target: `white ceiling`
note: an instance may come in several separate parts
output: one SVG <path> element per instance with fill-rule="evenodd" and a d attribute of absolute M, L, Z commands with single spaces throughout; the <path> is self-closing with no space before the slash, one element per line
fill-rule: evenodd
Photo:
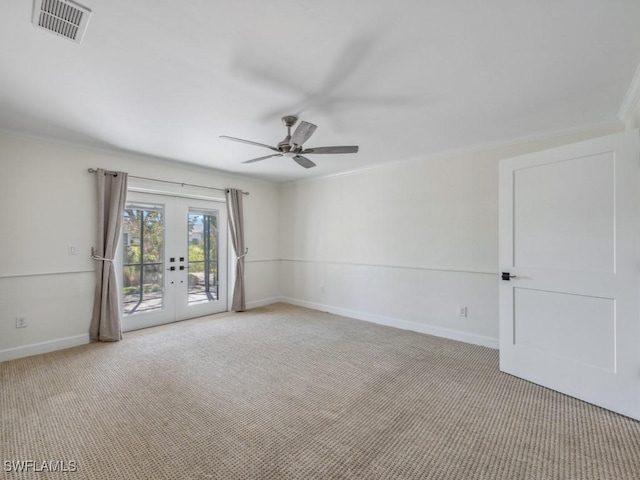
<path fill-rule="evenodd" d="M 496 144 L 618 122 L 617 114 L 640 61 L 640 0 L 400 0 L 388 1 L 354 0 L 239 0 L 235 1 L 79 0 L 93 11 L 82 45 L 33 27 L 31 0 L 4 0 L 0 36 L 0 129 L 96 147 L 142 153 L 276 181 L 286 181 L 361 169 L 380 163 Z M 218 135 L 228 135 L 274 145 L 286 135 L 280 116 L 299 112 L 300 118 L 319 125 L 308 146 L 359 144 L 361 153 L 350 155 L 309 155 L 319 166 L 307 171 L 285 157 L 247 165 L 241 161 L 269 154 L 268 150 L 223 140 Z"/>

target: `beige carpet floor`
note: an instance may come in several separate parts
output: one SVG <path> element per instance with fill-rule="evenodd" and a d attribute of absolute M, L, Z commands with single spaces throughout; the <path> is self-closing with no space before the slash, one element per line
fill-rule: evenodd
<path fill-rule="evenodd" d="M 94 344 L 0 364 L 0 457 L 3 478 L 136 479 L 525 479 L 640 479 L 640 423 L 499 372 L 498 351 L 285 305 L 276 305 L 241 314 L 194 320 L 126 334 L 122 343 Z M 37 465 L 56 460 L 76 463 L 76 473 L 30 472 L 27 476 L 5 471 L 7 461 L 31 461 Z"/>

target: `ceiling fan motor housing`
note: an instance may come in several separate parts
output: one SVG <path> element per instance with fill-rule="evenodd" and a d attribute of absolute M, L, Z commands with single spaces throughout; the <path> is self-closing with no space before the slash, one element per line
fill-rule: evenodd
<path fill-rule="evenodd" d="M 288 135 L 282 141 L 278 143 L 277 148 L 282 152 L 288 152 L 291 150 L 291 146 L 290 142 L 292 136 Z"/>

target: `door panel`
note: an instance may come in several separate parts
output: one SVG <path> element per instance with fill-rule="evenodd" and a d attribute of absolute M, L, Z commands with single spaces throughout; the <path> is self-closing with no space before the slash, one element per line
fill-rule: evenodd
<path fill-rule="evenodd" d="M 179 211 L 182 218 L 183 233 L 181 237 L 184 242 L 182 248 L 186 253 L 184 266 L 186 273 L 181 280 L 185 283 L 180 283 L 176 314 L 178 319 L 192 318 L 198 316 L 227 311 L 227 262 L 226 205 L 218 202 L 201 201 L 190 199 L 178 199 Z"/>
<path fill-rule="evenodd" d="M 574 363 L 597 367 L 615 372 L 615 300 L 588 296 L 535 290 L 515 287 L 514 292 L 514 345 L 526 347 L 557 356 Z"/>
<path fill-rule="evenodd" d="M 166 286 L 168 262 L 166 254 L 166 220 L 174 216 L 174 205 L 161 196 L 136 194 L 129 191 L 123 219 L 122 247 L 120 251 L 120 276 L 122 283 L 121 297 L 124 331 L 170 322 L 174 320 L 175 298 L 170 288 Z"/>
<path fill-rule="evenodd" d="M 503 371 L 627 415 L 640 419 L 640 286 L 638 268 L 640 237 L 638 229 L 640 218 L 639 174 L 640 136 L 636 130 L 503 161 L 500 166 L 500 270 L 516 277 L 500 281 L 500 366 Z"/>
<path fill-rule="evenodd" d="M 614 164 L 613 151 L 602 154 L 578 158 L 514 170 L 514 232 L 515 236 L 514 265 L 518 266 L 562 270 L 573 270 L 603 272 L 614 272 L 614 204 L 615 200 L 614 181 Z M 540 186 L 544 186 L 543 195 Z"/>

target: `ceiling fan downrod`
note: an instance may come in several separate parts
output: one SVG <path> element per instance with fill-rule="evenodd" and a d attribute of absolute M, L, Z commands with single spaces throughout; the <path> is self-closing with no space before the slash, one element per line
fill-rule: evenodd
<path fill-rule="evenodd" d="M 284 125 L 285 125 L 287 129 L 287 133 L 286 137 L 282 141 L 278 143 L 278 149 L 284 152 L 289 152 L 291 149 L 291 127 L 294 126 L 297 121 L 297 116 L 283 116 L 281 120 Z"/>

